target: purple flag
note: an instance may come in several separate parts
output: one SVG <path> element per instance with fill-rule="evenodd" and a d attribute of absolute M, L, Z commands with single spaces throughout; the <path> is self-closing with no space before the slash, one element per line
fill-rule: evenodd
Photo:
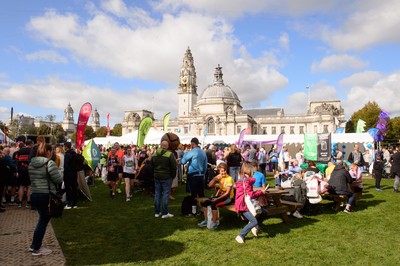
<path fill-rule="evenodd" d="M 281 150 L 283 146 L 283 139 L 284 133 L 280 133 L 280 136 L 279 134 L 276 144 L 278 154 L 279 153 L 280 153 Z"/>
<path fill-rule="evenodd" d="M 242 146 L 245 133 L 246 129 L 243 129 L 240 133 L 238 143 L 238 148 L 241 148 Z"/>

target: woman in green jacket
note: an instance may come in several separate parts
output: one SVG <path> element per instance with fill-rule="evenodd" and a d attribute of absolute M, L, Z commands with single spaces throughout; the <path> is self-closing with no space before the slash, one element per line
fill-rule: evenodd
<path fill-rule="evenodd" d="M 32 158 L 28 168 L 29 174 L 31 181 L 31 198 L 32 206 L 37 209 L 39 215 L 39 219 L 34 231 L 32 243 L 29 250 L 31 251 L 33 256 L 40 255 L 49 255 L 52 250 L 42 247 L 42 241 L 44 237 L 48 223 L 50 219 L 48 208 L 49 200 L 49 188 L 54 193 L 56 193 L 56 185 L 62 183 L 63 179 L 58 170 L 58 168 L 54 161 L 50 159 L 52 156 L 53 150 L 51 144 L 40 143 L 38 147 L 36 156 Z"/>

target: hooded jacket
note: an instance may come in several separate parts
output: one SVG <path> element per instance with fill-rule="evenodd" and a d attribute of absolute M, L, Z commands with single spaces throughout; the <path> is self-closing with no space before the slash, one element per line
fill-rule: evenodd
<path fill-rule="evenodd" d="M 343 165 L 339 164 L 337 165 L 336 165 L 332 173 L 331 174 L 329 181 L 329 185 L 331 185 L 335 191 L 346 191 L 351 192 L 350 188 L 349 188 L 348 184 L 351 184 L 353 181 L 351 176 L 349 172 L 345 169 Z"/>
<path fill-rule="evenodd" d="M 246 204 L 245 199 L 245 195 L 247 194 L 249 195 L 251 199 L 256 199 L 262 195 L 263 195 L 263 191 L 262 190 L 254 191 L 253 189 L 253 185 L 256 180 L 255 178 L 249 177 L 246 178 L 240 177 L 238 181 L 236 182 L 235 187 L 236 185 L 235 204 L 235 208 L 237 213 L 242 212 L 248 212 L 249 210 Z"/>
<path fill-rule="evenodd" d="M 56 185 L 62 183 L 63 179 L 59 172 L 55 162 L 45 157 L 33 157 L 29 165 L 28 169 L 31 182 L 31 193 L 49 193 L 49 189 L 48 187 L 50 183 L 50 190 L 54 193 L 56 193 Z M 47 172 L 46 169 L 46 164 L 47 166 Z"/>
<path fill-rule="evenodd" d="M 159 148 L 156 152 L 152 157 L 151 160 L 151 164 L 153 168 L 154 174 L 154 178 L 163 180 L 175 178 L 176 174 L 177 166 L 176 158 L 172 152 L 162 148 Z"/>

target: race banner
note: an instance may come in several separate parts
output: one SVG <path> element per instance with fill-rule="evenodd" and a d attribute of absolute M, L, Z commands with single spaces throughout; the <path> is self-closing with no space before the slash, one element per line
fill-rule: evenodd
<path fill-rule="evenodd" d="M 317 161 L 318 156 L 317 149 L 318 139 L 318 135 L 316 134 L 304 134 L 304 158 L 308 160 Z"/>
<path fill-rule="evenodd" d="M 244 137 L 246 130 L 247 129 L 243 129 L 240 133 L 238 141 L 238 148 L 241 148 L 243 143 Z"/>
<path fill-rule="evenodd" d="M 82 147 L 84 144 L 84 132 L 88 121 L 92 111 L 92 107 L 90 103 L 86 102 L 88 103 L 83 104 L 80 110 L 80 111 L 78 119 L 76 137 L 76 147 Z"/>
<path fill-rule="evenodd" d="M 318 153 L 317 157 L 317 161 L 322 162 L 329 162 L 331 158 L 331 134 L 318 134 L 318 147 L 317 149 Z"/>
<path fill-rule="evenodd" d="M 137 145 L 140 147 L 142 147 L 144 143 L 145 139 L 145 138 L 151 127 L 153 122 L 153 119 L 150 117 L 145 117 L 145 118 L 141 120 L 138 131 L 137 140 Z"/>
<path fill-rule="evenodd" d="M 166 134 L 168 126 L 170 118 L 171 113 L 170 112 L 166 114 L 163 119 L 163 130 Z"/>
<path fill-rule="evenodd" d="M 107 116 L 107 129 L 106 127 L 107 131 L 107 135 L 105 136 L 109 137 L 110 135 L 110 128 L 109 123 L 110 117 L 110 113 L 108 113 Z"/>
<path fill-rule="evenodd" d="M 82 154 L 85 159 L 88 166 L 94 171 L 96 167 L 100 161 L 101 154 L 100 150 L 92 138 L 87 145 L 85 147 Z"/>
<path fill-rule="evenodd" d="M 282 149 L 283 145 L 283 141 L 284 133 L 280 133 L 280 135 L 278 137 L 276 144 L 277 151 L 279 154 Z"/>

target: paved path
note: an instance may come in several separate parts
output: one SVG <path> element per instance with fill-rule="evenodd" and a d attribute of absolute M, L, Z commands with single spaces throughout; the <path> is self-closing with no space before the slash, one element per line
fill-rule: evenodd
<path fill-rule="evenodd" d="M 43 246 L 53 250 L 52 254 L 45 256 L 33 256 L 28 250 L 31 243 L 34 229 L 38 219 L 38 215 L 36 211 L 33 211 L 24 207 L 20 208 L 16 206 L 12 206 L 6 205 L 6 211 L 0 214 L 0 265 L 10 266 L 19 265 L 53 265 L 51 266 L 65 265 L 65 258 L 63 254 L 50 222 L 47 227 L 46 233 L 43 242 Z"/>

